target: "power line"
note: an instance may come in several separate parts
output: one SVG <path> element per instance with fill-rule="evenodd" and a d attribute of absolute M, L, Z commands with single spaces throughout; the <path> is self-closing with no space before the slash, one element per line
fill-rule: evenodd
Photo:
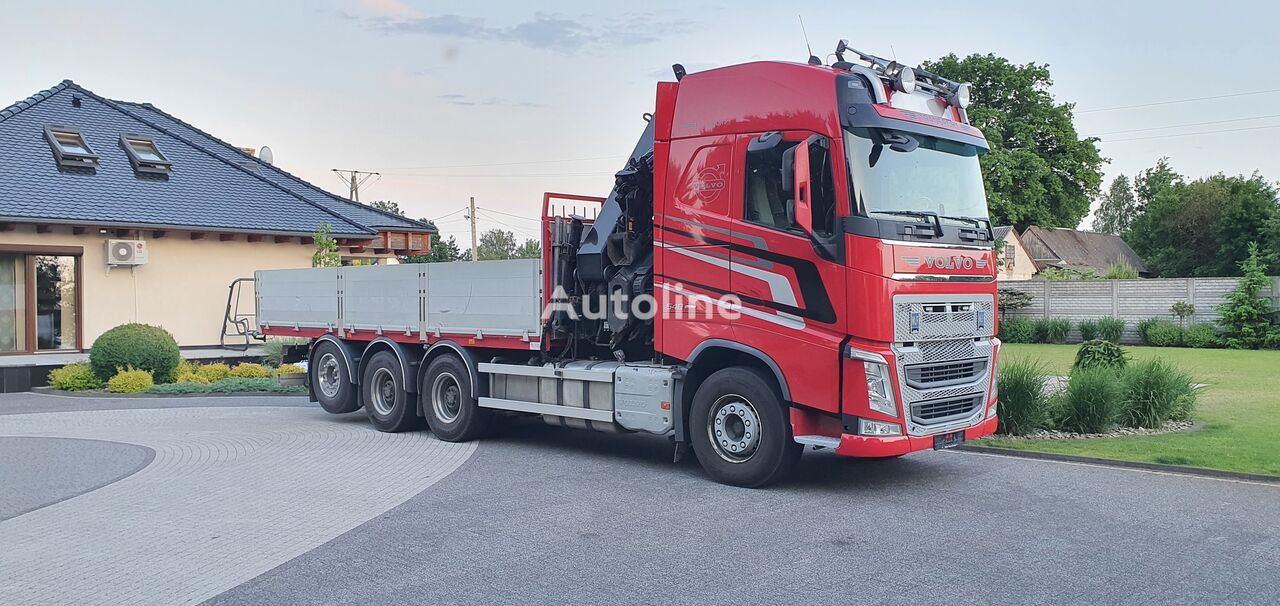
<path fill-rule="evenodd" d="M 348 184 L 349 188 L 349 199 L 355 201 L 359 202 L 359 187 L 373 177 L 381 177 L 380 173 L 357 170 L 339 169 L 331 169 L 338 177 Z"/>
<path fill-rule="evenodd" d="M 1131 105 L 1079 110 L 1075 111 L 1078 114 L 1103 112 L 1157 106 L 1209 100 L 1275 93 L 1280 92 L 1280 89 L 1270 89 L 1264 90 L 1244 92 L 1210 96 L 1184 99 L 1162 101 Z"/>
<path fill-rule="evenodd" d="M 1091 136 L 1100 136 L 1105 135 L 1138 132 L 1186 127 L 1210 125 L 1275 118 L 1280 117 L 1280 113 L 1271 115 L 1223 120 L 1173 125 L 1124 130 L 1099 133 Z"/>
<path fill-rule="evenodd" d="M 521 219 L 538 223 L 542 223 L 539 219 L 523 216 L 496 210 L 480 207 L 479 210 L 487 212 L 495 213 L 518 219 Z"/>
<path fill-rule="evenodd" d="M 1207 131 L 1150 136 L 1108 140 L 1103 140 L 1104 143 L 1111 143 L 1133 141 L 1170 138 L 1177 137 L 1203 135 L 1238 132 L 1252 131 L 1276 128 L 1280 128 L 1280 125 L 1273 125 L 1269 126 L 1251 127 L 1244 128 Z"/>
<path fill-rule="evenodd" d="M 604 173 L 593 173 L 576 172 L 572 173 L 554 173 L 510 174 L 480 173 L 430 174 L 412 173 L 387 173 L 391 176 L 398 177 L 431 178 L 455 178 L 459 177 L 468 178 L 527 178 L 550 177 L 614 177 L 616 173 L 612 172 Z"/>
<path fill-rule="evenodd" d="M 381 170 L 385 172 L 407 170 L 432 170 L 462 168 L 511 166 L 590 161 L 623 159 L 629 156 L 611 155 L 613 156 L 603 156 L 579 158 L 557 159 L 530 161 L 519 161 L 511 162 L 446 165 L 407 167 L 386 168 Z"/>

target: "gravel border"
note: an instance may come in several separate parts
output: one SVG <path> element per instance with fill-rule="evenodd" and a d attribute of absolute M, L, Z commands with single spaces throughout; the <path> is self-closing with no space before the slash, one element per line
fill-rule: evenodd
<path fill-rule="evenodd" d="M 217 397 L 307 397 L 306 391 L 294 393 L 264 392 L 214 392 L 183 394 L 131 393 L 114 393 L 103 391 L 65 391 L 50 387 L 33 387 L 30 391 L 44 395 L 72 398 L 182 398 Z"/>

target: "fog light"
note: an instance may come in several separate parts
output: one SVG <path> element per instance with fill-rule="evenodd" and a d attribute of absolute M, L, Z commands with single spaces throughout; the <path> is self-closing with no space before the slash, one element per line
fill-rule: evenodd
<path fill-rule="evenodd" d="M 902 435 L 902 429 L 900 425 L 865 419 L 859 419 L 859 434 L 866 436 L 895 436 Z"/>

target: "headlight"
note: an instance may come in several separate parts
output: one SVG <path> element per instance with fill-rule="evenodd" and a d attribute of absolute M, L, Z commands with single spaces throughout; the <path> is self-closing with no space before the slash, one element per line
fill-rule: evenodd
<path fill-rule="evenodd" d="M 888 423 L 864 419 L 859 419 L 858 434 L 866 436 L 893 436 L 902 435 L 902 430 L 900 425 L 893 423 Z"/>
<path fill-rule="evenodd" d="M 964 83 L 958 86 L 952 96 L 951 101 L 956 105 L 962 109 L 968 108 L 971 98 L 972 84 Z"/>
<path fill-rule="evenodd" d="M 915 73 L 914 68 L 903 66 L 900 70 L 894 83 L 896 89 L 904 93 L 910 94 L 916 89 L 916 82 Z"/>
<path fill-rule="evenodd" d="M 866 376 L 869 401 L 871 409 L 893 417 L 897 416 L 897 407 L 892 388 L 892 381 L 888 365 L 884 363 L 864 362 L 864 367 Z"/>

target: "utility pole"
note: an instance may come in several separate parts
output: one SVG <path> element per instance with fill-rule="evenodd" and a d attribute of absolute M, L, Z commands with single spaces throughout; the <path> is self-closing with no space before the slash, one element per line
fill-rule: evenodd
<path fill-rule="evenodd" d="M 477 225 L 476 208 L 474 195 L 470 199 L 470 206 L 469 215 L 471 230 L 471 257 L 472 261 L 478 261 Z"/>
<path fill-rule="evenodd" d="M 376 176 L 380 178 L 380 173 L 355 170 L 337 169 L 332 169 L 333 172 L 349 186 L 349 199 L 358 202 L 359 200 L 359 187 L 371 178 Z"/>

